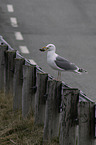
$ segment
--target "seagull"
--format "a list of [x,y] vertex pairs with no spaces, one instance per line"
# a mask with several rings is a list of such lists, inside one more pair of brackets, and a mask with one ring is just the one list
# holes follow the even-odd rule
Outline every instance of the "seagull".
[[82,68],[80,68],[73,63],[72,63],[63,57],[62,57],[55,53],[56,52],[56,48],[54,44],[48,44],[48,45],[40,49],[39,50],[43,52],[45,51],[49,51],[47,53],[47,62],[51,68],[54,68],[52,69],[58,70],[58,79],[61,79],[61,71],[68,71],[80,74],[85,73],[87,73],[87,71]]

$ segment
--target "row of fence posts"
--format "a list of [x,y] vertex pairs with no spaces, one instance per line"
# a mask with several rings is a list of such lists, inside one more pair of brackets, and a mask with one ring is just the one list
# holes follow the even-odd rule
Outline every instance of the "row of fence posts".
[[13,98],[13,111],[17,110],[22,109],[22,117],[25,118],[32,112],[34,112],[35,119],[35,123],[38,124],[44,124],[44,131],[43,140],[46,145],[46,141],[50,140],[57,137],[59,138],[59,144],[62,145],[95,145],[94,130],[95,119],[94,114],[94,108],[95,104],[96,103],[87,101],[83,102],[84,101],[79,101],[79,93],[80,93],[78,89],[62,87],[62,82],[54,79],[49,78],[47,73],[40,73],[36,68],[36,66],[26,63],[25,59],[23,58],[18,57],[18,56],[15,50],[9,50],[7,45],[2,44],[0,47],[0,91],[4,91],[7,98],[10,94]]

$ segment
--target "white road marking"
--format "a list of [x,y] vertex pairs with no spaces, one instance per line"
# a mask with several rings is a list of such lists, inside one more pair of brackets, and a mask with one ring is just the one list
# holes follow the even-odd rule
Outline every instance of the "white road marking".
[[17,20],[15,17],[11,17],[10,19],[12,27],[13,26],[14,27],[18,27]]
[[21,52],[25,54],[29,54],[29,51],[27,47],[25,46],[19,46]]
[[15,32],[16,41],[17,40],[24,40],[23,36],[22,36],[21,32]]
[[14,12],[14,10],[13,5],[9,4],[7,4],[8,13],[9,12]]
[[[19,48],[21,52],[21,53],[28,54],[29,54],[29,50],[28,50],[27,46],[19,46]],[[17,19],[14,17],[10,17],[11,25],[14,27],[18,27]],[[22,36],[21,32],[15,32],[16,41],[17,40],[24,40],[23,36]],[[9,13],[14,12],[14,10],[13,5],[9,4],[7,6],[8,12],[11,12]],[[30,63],[34,65],[36,65],[36,63],[33,59],[29,59]]]
[[31,63],[34,65],[36,65],[36,62],[32,59],[28,59],[30,62]]
[[[12,27],[18,27],[17,19],[14,17],[10,17],[10,19]],[[28,50],[27,46],[19,46],[19,48],[21,52],[21,53],[28,54],[29,54],[29,50]],[[17,40],[24,40],[23,36],[22,36],[21,32],[15,32],[16,41]],[[9,13],[14,12],[14,10],[13,5],[9,4],[7,6],[8,12],[11,12]],[[33,59],[29,59],[29,60],[31,64],[36,65],[36,63]]]

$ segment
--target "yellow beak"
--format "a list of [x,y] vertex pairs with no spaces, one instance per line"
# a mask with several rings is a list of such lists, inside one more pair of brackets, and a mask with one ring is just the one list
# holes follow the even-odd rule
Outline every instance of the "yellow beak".
[[45,51],[49,48],[46,47],[44,47],[38,50],[45,52],[43,51]]

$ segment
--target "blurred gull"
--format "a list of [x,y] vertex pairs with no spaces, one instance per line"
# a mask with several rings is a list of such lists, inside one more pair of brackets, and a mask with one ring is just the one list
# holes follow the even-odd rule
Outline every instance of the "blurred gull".
[[45,52],[43,51],[48,51],[47,54],[47,62],[49,65],[51,67],[56,70],[58,70],[58,78],[60,81],[61,77],[61,71],[69,71],[80,74],[84,73],[88,72],[87,71],[81,68],[80,68],[73,63],[70,62],[66,59],[62,57],[55,53],[56,49],[55,45],[51,44],[48,44],[48,45],[40,49],[40,51]]

